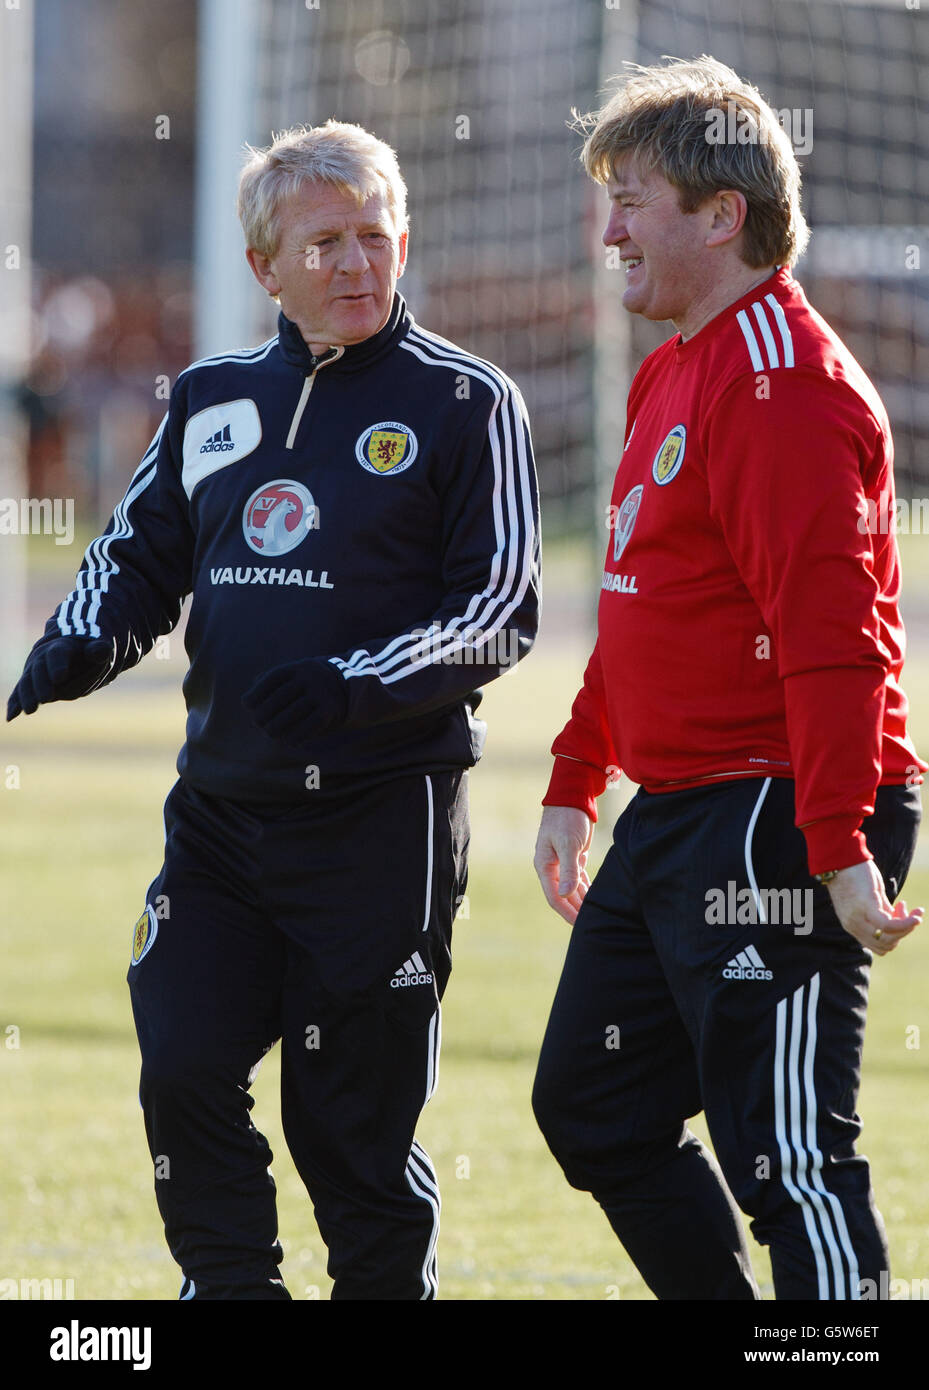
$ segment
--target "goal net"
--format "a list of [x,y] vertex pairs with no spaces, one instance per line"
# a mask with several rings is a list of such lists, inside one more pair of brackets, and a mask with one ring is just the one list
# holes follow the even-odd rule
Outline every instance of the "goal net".
[[814,237],[796,271],[813,303],[847,342],[883,394],[894,426],[901,494],[929,484],[929,354],[927,204],[929,189],[925,95],[919,84],[929,67],[929,20],[912,0],[865,4],[810,0],[542,0],[259,0],[252,126],[258,140],[290,124],[336,118],[359,122],[395,146],[410,189],[411,253],[403,289],[423,325],[500,364],[522,386],[532,419],[548,531],[590,531],[619,458],[627,387],[642,357],[673,329],[632,319],[619,307],[621,288],[598,240],[607,213],[604,194],[588,182],[577,160],[581,138],[567,127],[572,106],[589,111],[624,62],[711,53],[757,84],[786,121],[804,172],[804,204]]

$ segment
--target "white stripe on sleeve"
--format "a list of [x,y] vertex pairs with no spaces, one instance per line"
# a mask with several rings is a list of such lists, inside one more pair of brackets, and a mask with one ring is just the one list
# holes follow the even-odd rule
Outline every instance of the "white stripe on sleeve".
[[764,366],[755,334],[748,317],[744,310],[740,310],[736,316],[746,342],[755,372],[762,371]]
[[[524,428],[525,418],[519,389],[496,368],[453,347],[445,341],[416,329],[399,345],[427,364],[471,376],[487,384],[495,396],[488,424],[494,478],[491,501],[496,546],[486,587],[471,597],[463,614],[448,617],[440,631],[428,634],[429,665],[470,645],[478,648],[493,639],[522,600],[530,582],[535,534],[532,487]],[[388,685],[424,668],[424,641],[421,634],[405,633],[394,638],[376,653],[357,651],[346,660],[333,659],[346,678],[372,674]]]

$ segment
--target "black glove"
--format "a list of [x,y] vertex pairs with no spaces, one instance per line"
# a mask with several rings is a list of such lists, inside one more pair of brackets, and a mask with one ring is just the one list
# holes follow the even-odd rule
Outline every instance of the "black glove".
[[342,725],[348,712],[348,694],[345,680],[334,666],[325,658],[313,658],[282,665],[273,669],[253,684],[242,698],[257,725],[273,738],[295,746],[308,745],[316,735]]
[[92,639],[63,636],[36,644],[27,658],[22,676],[8,700],[7,721],[11,721],[21,712],[28,715],[34,713],[40,704],[76,699],[93,690],[111,667],[115,657],[115,641],[110,639]]

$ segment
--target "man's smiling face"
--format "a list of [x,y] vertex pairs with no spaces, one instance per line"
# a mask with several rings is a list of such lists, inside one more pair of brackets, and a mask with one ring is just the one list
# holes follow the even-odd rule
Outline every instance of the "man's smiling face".
[[678,191],[657,170],[639,171],[633,158],[618,159],[605,188],[610,199],[610,214],[602,238],[604,245],[617,247],[624,263],[626,282],[622,303],[627,310],[651,320],[680,322],[686,319],[688,308],[704,290],[709,269],[706,244],[706,219],[699,210],[687,214],[680,210]]
[[247,256],[257,279],[269,293],[278,295],[284,313],[297,324],[305,340],[314,349],[361,342],[377,333],[389,319],[397,281],[406,261],[407,234],[398,232],[384,193],[373,193],[360,208],[352,197],[325,183],[309,183],[285,200],[278,214],[278,247],[272,258],[248,249]]

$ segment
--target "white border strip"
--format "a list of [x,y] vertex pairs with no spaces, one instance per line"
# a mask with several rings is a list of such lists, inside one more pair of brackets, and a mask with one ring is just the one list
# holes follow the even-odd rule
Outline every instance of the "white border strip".
[[[814,1079],[814,1062],[817,1037],[816,1010],[819,995],[820,973],[792,993],[789,1046],[787,1040],[788,997],[777,1002],[776,1039],[774,1066],[775,1126],[781,1161],[781,1180],[792,1199],[800,1206],[816,1264],[819,1300],[859,1300],[860,1296],[858,1264],[838,1195],[826,1189],[822,1175],[823,1157],[816,1138],[817,1106]],[[802,1073],[798,1061],[805,1014],[807,1034]],[[805,1133],[800,1113],[804,1103],[806,1108]],[[829,1267],[836,1292],[830,1294]],[[790,1138],[787,1133],[788,1103],[790,1124]],[[809,991],[805,1005],[803,992]]]
[[755,804],[746,832],[744,847],[745,864],[750,887],[754,897],[761,925],[767,922],[754,871],[752,857],[752,842],[754,830],[764,799],[770,787],[772,780],[770,776],[765,779]]
[[420,1301],[436,1299],[438,1289],[437,1258],[436,1250],[440,1221],[441,1203],[436,1176],[428,1155],[414,1137],[405,1171],[405,1177],[411,1190],[430,1204],[433,1212],[433,1224],[422,1268],[423,1292]]
[[434,801],[431,777],[428,773],[425,777],[427,800],[427,862],[424,918],[422,931],[427,932],[431,918],[433,871],[434,841]]

